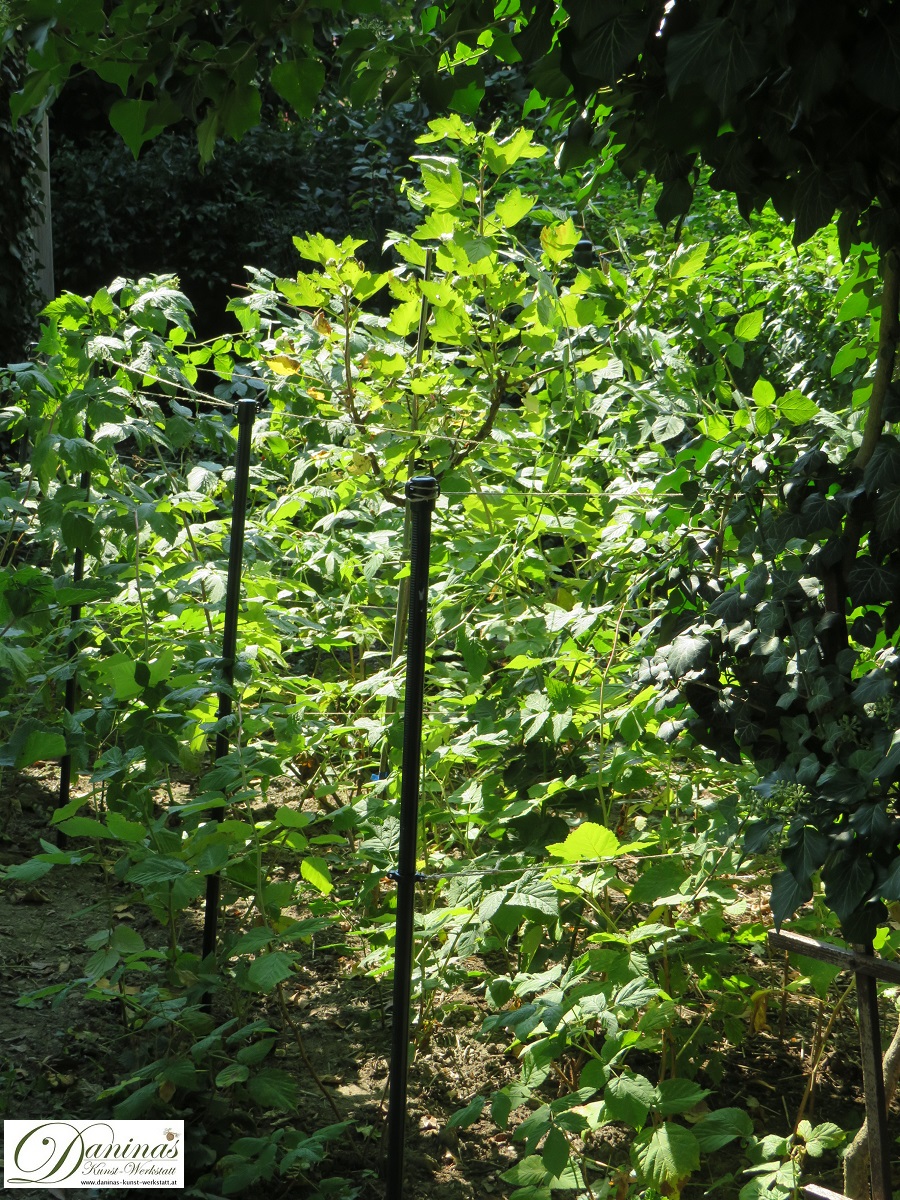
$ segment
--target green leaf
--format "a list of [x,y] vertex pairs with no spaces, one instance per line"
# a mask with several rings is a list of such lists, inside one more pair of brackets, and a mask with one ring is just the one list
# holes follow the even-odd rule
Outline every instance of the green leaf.
[[123,139],[136,160],[144,143],[157,136],[169,124],[178,117],[177,111],[165,114],[158,102],[148,100],[122,99],[116,101],[109,110],[110,123]]
[[201,163],[208,163],[213,157],[217,140],[221,132],[221,123],[218,111],[212,106],[197,127],[197,140]]
[[874,873],[870,861],[862,855],[849,855],[845,854],[827,866],[822,875],[828,904],[842,922],[847,922],[867,897],[874,881]]
[[682,903],[685,898],[679,890],[690,876],[679,860],[672,858],[652,865],[643,872],[631,889],[628,902],[635,904],[647,904],[653,906],[662,903]]
[[722,115],[727,113],[743,85],[749,81],[759,69],[760,37],[744,30],[741,24],[727,17],[703,17],[689,32],[674,34],[669,44],[666,60],[666,74],[670,96],[690,84],[699,85],[717,104]]
[[155,1082],[144,1085],[124,1100],[114,1106],[113,1113],[116,1118],[122,1120],[139,1118],[150,1109],[153,1104],[158,1100],[158,1084]]
[[809,1129],[809,1122],[805,1121],[798,1126],[798,1132],[804,1139],[807,1153],[813,1157],[820,1157],[826,1150],[839,1148],[846,1139],[846,1134],[840,1127],[833,1123],[827,1122],[817,1125],[815,1128]]
[[838,186],[830,174],[814,165],[801,167],[801,176],[796,185],[793,203],[795,222],[793,242],[797,247],[830,222],[839,199]]
[[791,424],[798,425],[806,423],[819,415],[820,410],[817,404],[797,390],[793,390],[779,400],[777,406],[780,413]]
[[62,758],[68,752],[63,735],[55,731],[41,728],[34,722],[24,722],[15,732],[8,742],[0,748],[0,766],[8,766],[18,770],[31,766],[38,762]]
[[226,1088],[245,1081],[248,1079],[250,1074],[249,1067],[239,1062],[235,1062],[230,1064],[217,1073],[215,1080],[215,1086],[219,1088]]
[[117,840],[133,843],[142,842],[148,835],[146,828],[141,823],[130,821],[117,812],[109,811],[106,816],[106,824],[110,835]]
[[759,405],[766,407],[771,406],[774,402],[776,398],[776,392],[771,383],[763,379],[759,379],[754,385],[752,393],[753,397]]
[[624,1122],[637,1131],[643,1128],[650,1110],[656,1099],[656,1090],[647,1078],[641,1075],[624,1074],[609,1079],[604,1090],[604,1103],[611,1119]]
[[327,895],[334,889],[329,868],[326,861],[319,857],[308,857],[301,860],[301,876],[322,894]]
[[25,883],[31,883],[44,876],[52,870],[53,864],[49,862],[32,859],[24,863],[10,865],[5,872],[5,878]]
[[576,228],[572,219],[568,218],[564,223],[545,226],[541,229],[540,240],[542,249],[549,260],[553,263],[558,264],[568,259],[581,238],[581,234]]
[[497,202],[494,214],[505,229],[511,229],[533,208],[536,202],[534,197],[526,196],[517,187]]
[[603,1063],[597,1059],[591,1057],[582,1069],[579,1078],[579,1088],[591,1088],[598,1090],[604,1087],[609,1078],[609,1068]]
[[750,1138],[754,1132],[753,1122],[747,1112],[738,1108],[723,1108],[705,1114],[692,1128],[701,1150],[705,1154],[713,1153],[737,1138]]
[[447,1122],[447,1128],[467,1128],[473,1124],[480,1118],[485,1102],[485,1096],[477,1095],[462,1109],[458,1110],[451,1115]]
[[687,248],[676,256],[672,264],[671,274],[673,278],[690,278],[702,269],[706,260],[710,245],[709,241],[704,241]]
[[559,910],[559,894],[550,880],[543,878],[540,873],[532,871],[524,874],[521,879],[507,888],[505,892],[505,904],[536,912],[543,915],[556,917]]
[[693,188],[687,178],[681,177],[666,182],[660,192],[654,208],[655,214],[660,223],[665,227],[673,221],[679,221],[689,212],[693,197]]
[[236,1055],[238,1062],[252,1066],[258,1065],[271,1051],[276,1044],[277,1038],[268,1038],[241,1048]]
[[564,38],[574,63],[580,73],[602,85],[614,85],[625,69],[639,54],[649,31],[649,12],[619,12],[609,15],[608,7],[598,6],[595,12],[590,4],[574,9],[572,25]]
[[663,649],[669,671],[676,678],[683,676],[689,672],[702,669],[708,660],[710,652],[710,645],[706,639],[697,635],[679,635],[672,645]]
[[128,881],[143,887],[172,882],[188,873],[188,867],[183,861],[155,854],[130,868],[125,876]]
[[261,95],[258,87],[252,82],[235,82],[227,93],[218,110],[224,131],[236,141],[240,140],[248,131],[259,124],[261,109]]
[[541,1156],[543,1164],[550,1175],[558,1177],[562,1174],[569,1162],[570,1150],[569,1142],[562,1130],[554,1126],[549,1131],[546,1137]]
[[657,1128],[644,1131],[636,1139],[632,1152],[643,1179],[661,1189],[679,1191],[683,1183],[699,1166],[699,1146],[697,1138],[690,1130],[668,1121]]
[[854,320],[866,315],[869,309],[870,301],[864,292],[856,291],[850,293],[843,302],[837,316],[837,321]]
[[274,951],[262,955],[253,961],[248,971],[248,981],[256,990],[267,993],[271,991],[280,983],[289,978],[292,974],[294,958],[291,954],[281,951]]
[[439,211],[447,211],[457,208],[462,201],[464,192],[464,183],[460,170],[454,160],[435,158],[420,158],[422,180],[428,201],[432,207]]
[[829,844],[826,838],[810,824],[802,827],[784,850],[782,855],[785,866],[789,869],[799,883],[805,883],[824,863],[829,851]]
[[316,59],[309,58],[303,59],[285,58],[275,64],[271,69],[269,78],[273,87],[301,118],[309,118],[312,114],[314,107],[325,81],[325,65]]
[[534,1187],[542,1185],[548,1179],[548,1173],[540,1156],[536,1155],[528,1155],[499,1176],[503,1181],[519,1187]]
[[307,814],[297,809],[286,806],[282,806],[275,812],[275,819],[278,824],[285,827],[295,829],[302,829],[309,825],[311,821],[311,817]]
[[738,321],[735,328],[735,336],[742,341],[749,341],[758,337],[762,328],[764,313],[764,309],[759,309],[745,314]]
[[137,931],[126,925],[119,925],[113,932],[110,942],[110,947],[123,956],[142,953],[146,948],[143,939]]
[[498,141],[488,133],[484,140],[484,158],[488,169],[499,175],[519,162],[543,157],[548,153],[545,147],[534,144],[534,135],[532,131],[521,127],[507,137]]
[[653,1106],[661,1115],[666,1116],[688,1111],[696,1107],[706,1096],[710,1094],[708,1089],[704,1089],[692,1081],[677,1078],[662,1081],[656,1089],[657,1097]]
[[112,684],[115,690],[116,700],[127,700],[140,694],[143,689],[135,677],[136,661],[126,653],[120,652],[105,659],[98,664],[98,674]]
[[774,874],[770,902],[776,929],[801,906],[812,898],[812,884],[808,881],[798,882],[790,871],[785,871]]
[[86,817],[73,817],[59,823],[59,828],[70,837],[106,838],[110,836],[109,830],[98,820]]
[[260,1071],[248,1081],[247,1088],[254,1101],[262,1107],[292,1112],[296,1110],[299,1097],[299,1089],[295,1080],[285,1071],[275,1068],[267,1068]]
[[548,852],[555,857],[561,858],[567,863],[596,860],[614,857],[619,853],[620,843],[612,831],[593,822],[584,822],[567,836],[564,842],[547,845]]

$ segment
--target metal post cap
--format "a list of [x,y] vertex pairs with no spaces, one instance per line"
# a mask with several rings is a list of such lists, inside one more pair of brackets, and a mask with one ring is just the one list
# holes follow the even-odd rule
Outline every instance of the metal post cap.
[[239,424],[251,423],[259,410],[259,401],[254,398],[241,398],[234,405],[233,412]]
[[417,476],[407,481],[405,489],[406,498],[411,501],[434,501],[440,494],[440,488],[436,479],[432,476]]

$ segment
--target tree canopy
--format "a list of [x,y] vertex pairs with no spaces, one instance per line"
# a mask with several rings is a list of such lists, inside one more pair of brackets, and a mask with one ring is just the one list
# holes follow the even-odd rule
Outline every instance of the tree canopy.
[[381,91],[387,102],[417,85],[437,105],[471,109],[478,101],[486,69],[524,69],[535,90],[532,105],[554,103],[572,117],[562,161],[613,156],[628,176],[651,174],[664,185],[656,210],[665,223],[688,212],[698,164],[712,167],[712,187],[735,193],[745,214],[771,200],[801,242],[837,215],[843,249],[857,239],[892,248],[900,239],[900,6],[893,0],[866,3],[752,0],[738,6],[724,0],[452,0],[423,7],[406,0],[363,0],[299,5],[282,0],[120,2],[106,6],[99,0],[19,0],[6,22],[5,42],[17,38],[29,48],[29,76],[12,106],[16,115],[52,100],[75,73],[89,69],[123,93],[110,107],[110,120],[134,151],[166,126],[186,117],[197,125],[201,156],[209,158],[219,135],[239,138],[260,119],[262,81],[301,116],[309,113],[325,83],[340,87],[352,104]]

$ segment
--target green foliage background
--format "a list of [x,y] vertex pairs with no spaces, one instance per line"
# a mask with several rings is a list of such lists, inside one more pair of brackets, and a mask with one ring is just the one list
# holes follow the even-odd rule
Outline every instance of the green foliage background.
[[385,114],[373,105],[354,112],[333,103],[319,108],[313,120],[291,123],[283,111],[238,142],[219,142],[215,159],[201,168],[193,132],[164,132],[136,160],[115,132],[100,129],[78,136],[55,135],[52,166],[55,267],[61,290],[91,293],[118,275],[136,276],[167,271],[177,274],[196,308],[195,324],[204,337],[234,326],[224,315],[227,302],[244,280],[244,265],[263,266],[280,276],[296,270],[292,237],[299,231],[315,229],[339,240],[352,233],[367,238],[366,256],[377,262],[387,230],[409,225],[409,214],[399,197],[399,184],[411,153],[420,108],[408,103]]
[[33,237],[34,222],[38,212],[42,176],[33,123],[29,120],[16,125],[9,115],[9,99],[20,85],[23,71],[22,63],[9,54],[0,58],[0,221],[5,232],[0,242],[0,357],[4,362],[26,358],[28,343],[36,336],[38,314],[43,300],[36,282],[36,255]]
[[[70,753],[86,791],[55,816],[67,847],[45,839],[30,860],[5,869],[9,887],[94,862],[159,924],[158,943],[101,916],[83,976],[21,996],[22,1005],[62,1004],[75,988],[93,1002],[120,1004],[132,1035],[166,1031],[166,1051],[148,1038],[139,1067],[95,1098],[105,1112],[191,1114],[202,1151],[193,1188],[239,1194],[279,1175],[311,1190],[328,1182],[328,1143],[352,1135],[345,1120],[313,1132],[236,1138],[226,1120],[232,1106],[295,1112],[298,1082],[273,1055],[293,1037],[283,992],[316,937],[342,924],[375,981],[391,971],[392,899],[381,883],[396,854],[402,663],[391,647],[406,568],[401,491],[412,461],[434,470],[443,486],[435,523],[420,860],[426,878],[416,948],[416,1041],[439,1035],[442,1000],[462,986],[484,998],[484,1037],[503,1039],[522,1064],[519,1082],[472,1098],[451,1119],[458,1128],[486,1119],[511,1130],[523,1157],[504,1177],[520,1196],[546,1200],[552,1188],[611,1187],[605,1138],[625,1126],[636,1195],[677,1194],[721,1146],[741,1143],[755,1174],[731,1179],[743,1200],[790,1193],[803,1162],[840,1144],[842,1131],[826,1123],[760,1139],[742,1111],[716,1101],[700,1122],[687,1120],[722,1078],[722,1043],[739,1044],[759,998],[741,955],[766,935],[744,880],[766,835],[790,825],[812,789],[785,770],[804,741],[793,706],[822,711],[796,683],[813,670],[814,638],[780,650],[786,636],[761,628],[773,585],[818,602],[800,526],[765,556],[741,530],[742,506],[779,507],[810,454],[854,446],[865,402],[877,287],[872,264],[847,273],[824,235],[797,256],[768,214],[748,229],[714,197],[670,239],[626,186],[575,178],[551,183],[547,153],[527,130],[482,133],[457,116],[429,124],[405,196],[416,227],[390,234],[395,269],[364,262],[360,239],[296,236],[302,268],[293,276],[257,270],[231,305],[241,333],[194,342],[191,306],[172,277],[118,280],[87,298],[66,294],[47,307],[39,360],[6,370],[5,429],[32,447],[21,468],[3,467],[2,690],[5,770]],[[867,829],[838,815],[819,862],[809,833],[776,887],[777,916],[812,898],[796,927],[829,927],[820,887],[840,917],[897,897]],[[231,753],[212,763],[234,444],[232,402],[251,395],[268,401],[256,423]],[[890,822],[893,768],[884,709],[897,684],[878,637],[846,671],[847,704],[863,688],[862,725],[886,780],[877,808]],[[773,778],[755,791],[740,663],[774,659],[761,674],[784,718],[757,733],[777,742]],[[247,919],[227,936],[215,963],[198,958],[193,910],[212,871]],[[847,860],[869,871],[841,914],[831,873]],[[269,803],[274,781],[288,777],[303,791],[301,804]],[[62,688],[77,671],[77,711],[60,717]],[[184,770],[195,779],[188,799],[176,800],[170,786]],[[70,574],[76,548],[90,566],[80,585]]]

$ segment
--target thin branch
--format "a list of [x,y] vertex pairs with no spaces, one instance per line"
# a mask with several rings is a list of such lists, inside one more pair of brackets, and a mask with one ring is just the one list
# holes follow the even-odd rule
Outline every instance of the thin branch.
[[336,1105],[334,1099],[325,1086],[309,1059],[301,1033],[290,1014],[284,997],[283,986],[280,982],[277,986],[277,993],[279,1005],[285,1024],[291,1029],[301,1057],[314,1083],[325,1099],[338,1121],[343,1121],[344,1117]]

